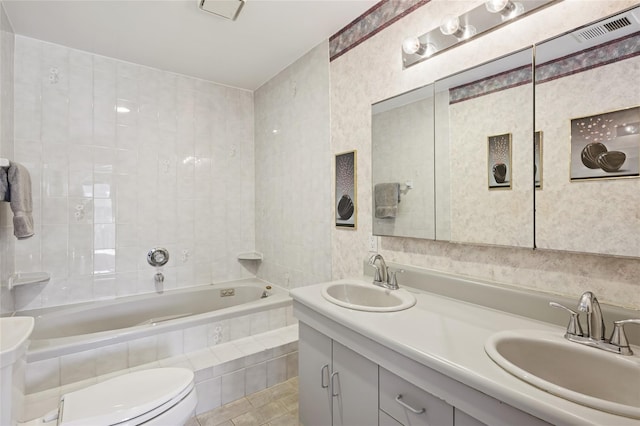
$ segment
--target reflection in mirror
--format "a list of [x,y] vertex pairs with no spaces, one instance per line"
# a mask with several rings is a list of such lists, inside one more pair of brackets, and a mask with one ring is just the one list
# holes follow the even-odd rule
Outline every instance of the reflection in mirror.
[[436,150],[436,163],[438,239],[449,234],[451,241],[469,243],[524,247],[533,247],[533,186],[533,137],[532,114],[533,108],[532,49],[525,49],[435,82]]
[[536,98],[535,125],[544,135],[542,156],[544,186],[536,192],[536,245],[540,248],[640,257],[640,179],[637,179],[640,165],[640,6],[636,8],[539,44],[536,48]]
[[434,198],[433,93],[433,85],[429,85],[372,105],[372,133],[373,235],[398,236],[431,239],[435,238]]

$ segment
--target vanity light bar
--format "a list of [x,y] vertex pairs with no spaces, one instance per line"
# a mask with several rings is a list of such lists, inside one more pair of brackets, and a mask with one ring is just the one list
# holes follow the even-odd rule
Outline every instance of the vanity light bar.
[[459,44],[475,38],[481,35],[511,22],[560,0],[488,0],[483,4],[460,16],[450,15],[444,17],[440,26],[418,37],[409,37],[403,41],[402,50],[403,69],[407,68],[445,51]]

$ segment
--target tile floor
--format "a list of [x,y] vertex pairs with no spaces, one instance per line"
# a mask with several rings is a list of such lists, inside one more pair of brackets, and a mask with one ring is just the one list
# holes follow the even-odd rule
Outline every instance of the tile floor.
[[237,400],[210,411],[201,414],[191,419],[185,426],[298,426],[298,378],[296,377],[287,381]]

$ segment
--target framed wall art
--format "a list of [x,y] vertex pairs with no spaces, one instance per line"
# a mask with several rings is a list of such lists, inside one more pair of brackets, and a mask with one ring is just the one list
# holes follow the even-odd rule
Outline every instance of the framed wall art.
[[488,185],[489,189],[511,189],[512,166],[511,149],[511,133],[507,133],[488,137]]
[[336,154],[335,159],[335,200],[334,204],[335,210],[335,223],[338,228],[356,229],[357,224],[356,220],[357,216],[357,200],[356,198],[357,184],[356,180],[357,150]]
[[542,152],[542,148],[543,136],[542,131],[535,131],[534,134],[534,180],[536,189],[542,189],[543,173]]
[[610,178],[635,177],[640,176],[640,106],[579,118],[571,119],[571,148],[570,181]]

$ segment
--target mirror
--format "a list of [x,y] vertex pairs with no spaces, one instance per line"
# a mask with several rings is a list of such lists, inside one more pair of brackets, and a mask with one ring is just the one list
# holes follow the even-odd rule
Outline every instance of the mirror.
[[454,242],[524,247],[533,247],[534,230],[533,171],[533,123],[531,115],[533,110],[532,49],[525,49],[435,82],[435,112],[437,205],[439,237],[447,236]]
[[372,105],[372,133],[373,235],[398,236],[431,239],[435,239],[434,180],[434,136],[433,85],[429,85]]
[[543,133],[542,165],[543,179],[541,187],[536,193],[536,245],[540,248],[640,257],[640,181],[638,173],[640,166],[640,7],[608,18],[539,44],[536,48],[536,74],[535,117],[536,129]]

